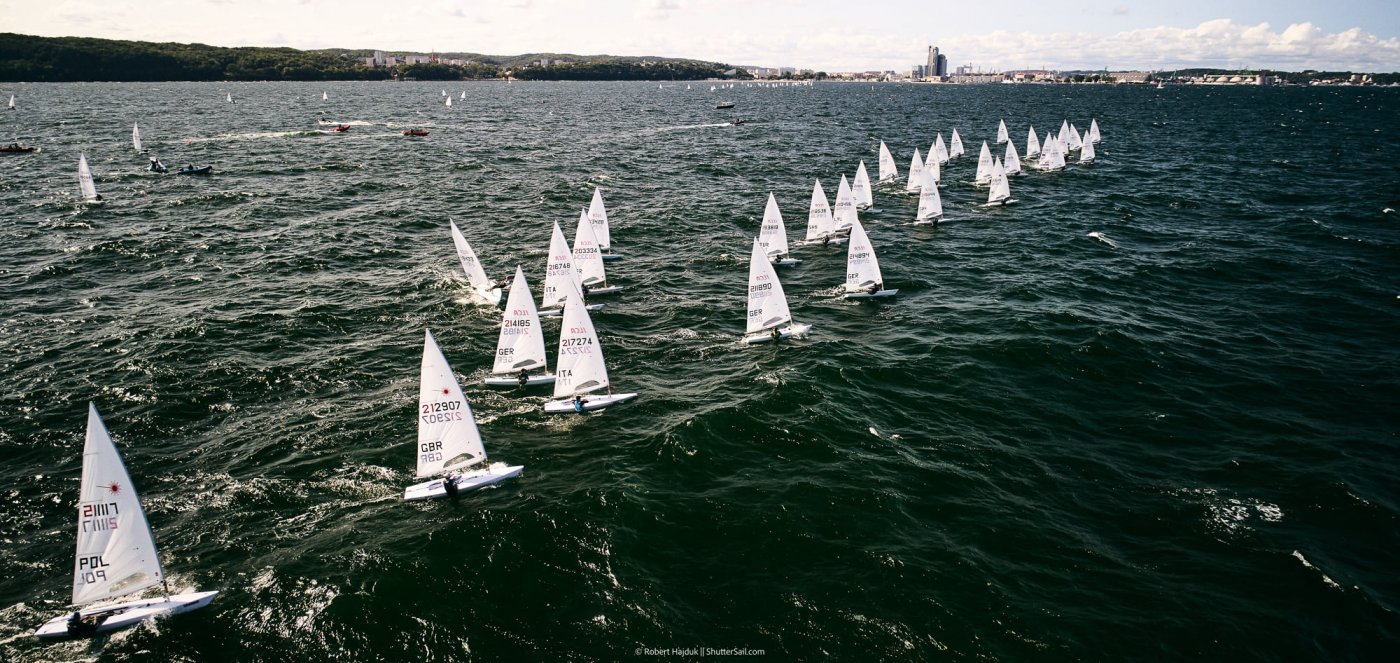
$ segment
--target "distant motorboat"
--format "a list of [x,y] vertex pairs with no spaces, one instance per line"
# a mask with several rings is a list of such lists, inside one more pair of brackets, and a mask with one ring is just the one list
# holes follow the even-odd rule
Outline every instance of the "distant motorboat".
[[407,136],[425,136],[429,134],[429,132],[425,130],[419,129],[410,129],[402,132],[402,135]]
[[722,102],[716,105],[716,109],[725,109],[734,108],[735,103],[731,102]]

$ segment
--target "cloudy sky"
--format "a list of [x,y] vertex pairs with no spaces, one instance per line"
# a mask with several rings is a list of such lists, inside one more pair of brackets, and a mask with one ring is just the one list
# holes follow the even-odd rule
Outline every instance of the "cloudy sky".
[[944,2],[909,0],[410,0],[0,0],[0,30],[22,34],[305,48],[376,48],[388,51],[462,51],[498,54],[549,52],[686,57],[749,65],[792,66],[832,71],[906,69],[921,61],[928,43],[941,46],[952,67],[968,63],[984,69],[1057,68],[1165,69],[1194,66],[1400,71],[1400,0],[1164,0]]

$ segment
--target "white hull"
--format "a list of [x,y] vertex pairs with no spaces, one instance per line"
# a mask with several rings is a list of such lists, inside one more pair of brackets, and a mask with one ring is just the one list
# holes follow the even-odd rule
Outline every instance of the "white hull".
[[799,259],[784,257],[780,259],[769,261],[775,266],[794,266],[803,262]]
[[623,254],[603,253],[601,255],[601,259],[606,262],[607,261],[614,261],[623,259]]
[[589,285],[586,296],[615,294],[623,289],[621,286],[606,286],[598,287]]
[[[638,393],[627,393],[623,394],[589,395],[583,398],[583,411],[587,412],[602,409],[614,405],[628,402],[637,398]],[[571,414],[577,411],[571,398],[567,400],[556,400],[547,402],[544,406],[544,412],[552,414]]]
[[982,207],[1002,207],[1017,202],[1017,200],[1008,198],[1000,201],[992,202],[982,205]]
[[[517,375],[503,374],[501,375],[493,375],[485,379],[486,386],[501,387],[514,387],[521,386]],[[534,374],[528,376],[526,383],[522,386],[526,386],[552,385],[555,381],[555,375],[551,374]]]
[[[117,630],[159,617],[191,611],[208,605],[219,592],[207,591],[173,595],[166,597],[81,609],[81,614],[83,618],[106,615],[106,619],[95,628],[98,634]],[[35,633],[35,637],[51,639],[83,637],[79,635],[70,635],[67,625],[71,612],[46,622]]]
[[[795,336],[800,337],[806,335],[810,330],[812,325],[808,324],[792,324],[787,327],[777,329],[779,339],[785,339]],[[747,335],[743,339],[743,343],[751,345],[756,344],[768,343],[775,340],[772,331],[768,331]]]
[[941,216],[931,218],[923,219],[916,219],[913,223],[913,225],[935,225],[943,221],[943,217]]
[[892,297],[897,295],[898,289],[891,290],[881,290],[873,294],[866,291],[855,292],[853,293],[849,292],[844,295],[844,299],[868,299]]
[[834,236],[826,239],[806,240],[799,243],[801,245],[838,245],[846,243],[848,241],[848,237],[842,236]]
[[[547,309],[538,311],[539,318],[558,318],[563,316],[563,309]],[[604,304],[594,304],[590,305],[586,305],[585,309],[589,311],[594,311],[601,310],[604,306]]]
[[500,306],[502,299],[502,289],[498,288],[494,288],[485,292],[473,290],[470,299],[473,303],[485,306]]
[[[523,466],[512,466],[498,462],[491,464],[486,468],[464,473],[456,479],[457,491],[462,493],[487,486],[519,475],[523,470]],[[444,477],[411,486],[405,490],[404,499],[410,501],[442,498],[448,496],[444,484]]]

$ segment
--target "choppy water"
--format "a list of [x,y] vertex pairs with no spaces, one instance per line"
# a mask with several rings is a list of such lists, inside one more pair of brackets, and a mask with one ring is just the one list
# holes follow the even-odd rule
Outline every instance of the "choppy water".
[[[470,84],[449,111],[436,83],[12,85],[20,110],[3,114],[3,131],[44,151],[0,158],[0,303],[0,458],[0,659],[210,660],[613,660],[646,648],[751,648],[782,659],[1383,659],[1400,644],[1398,431],[1400,427],[1400,217],[1398,95],[1391,90],[844,85],[723,91],[637,84]],[[626,292],[595,317],[615,385],[642,398],[599,416],[545,418],[540,395],[485,390],[499,314],[468,306],[446,223],[455,218],[495,277],[521,264],[537,290],[552,221],[570,228],[595,185],[603,187],[621,260],[607,267]],[[843,249],[798,249],[803,265],[780,272],[797,320],[815,325],[810,338],[776,347],[740,347],[748,250],[771,190],[797,239],[815,177],[829,192],[885,139],[900,164],[956,126],[973,154],[945,168],[946,227],[913,229],[914,197],[876,191],[876,210],[862,214],[897,302],[860,306],[834,298],[845,273]],[[90,643],[40,644],[29,633],[67,604],[74,542],[73,515],[87,400],[96,400],[131,470],[176,585],[222,591],[210,608]],[[523,478],[449,502],[404,504],[399,496],[412,477],[418,367],[424,327],[431,328],[465,384],[493,457],[526,465]],[[1094,116],[1104,129],[1096,166],[1012,179],[1015,207],[985,211],[971,181],[976,150],[1004,117],[1022,151],[1028,121],[1043,135],[1067,117],[1083,129]],[[214,164],[210,179],[150,176],[128,142],[132,121],[167,164]],[[85,150],[106,205],[77,205],[77,151]],[[734,100],[748,125],[727,127],[718,100]],[[318,117],[355,124],[347,135],[321,135]],[[426,140],[399,136],[410,125],[431,130]]]

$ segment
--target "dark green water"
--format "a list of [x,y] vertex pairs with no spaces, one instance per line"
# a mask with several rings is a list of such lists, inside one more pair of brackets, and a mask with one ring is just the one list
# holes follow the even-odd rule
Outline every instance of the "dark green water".
[[[0,660],[615,660],[645,648],[752,648],[772,659],[915,660],[1364,660],[1391,657],[1400,645],[1400,467],[1400,213],[1399,98],[1395,90],[844,85],[723,91],[637,84],[472,84],[449,111],[436,84],[19,84],[2,132],[43,148],[37,155],[0,155],[0,377]],[[607,266],[626,291],[595,316],[615,386],[642,398],[598,416],[546,418],[541,396],[479,387],[492,359],[499,313],[468,306],[446,223],[455,218],[496,278],[522,265],[538,293],[551,223],[571,227],[595,186],[603,187],[621,260]],[[779,347],[741,347],[749,247],[771,190],[797,240],[815,177],[829,192],[885,139],[900,165],[956,126],[972,154],[944,169],[947,227],[914,229],[915,198],[879,190],[865,222],[897,302],[858,306],[835,298],[844,276],[844,249],[798,249],[803,265],[781,273],[794,313],[814,334]],[[222,591],[210,608],[88,643],[39,644],[29,634],[68,602],[73,558],[74,514],[87,400],[97,402],[138,486],[174,585]],[[403,503],[411,475],[422,329],[431,328],[461,378],[494,458],[526,465],[524,477],[452,502]],[[1096,166],[1012,179],[1015,207],[983,211],[984,190],[970,186],[978,147],[1005,117],[1014,139],[1096,117],[1103,129]],[[128,141],[133,120],[166,164],[214,164],[210,179],[149,176]],[[84,149],[107,204],[81,207],[73,172]],[[315,133],[320,110],[355,127],[345,136]],[[750,124],[725,127],[719,100],[733,100]],[[410,125],[431,130],[426,140],[399,136]]]

